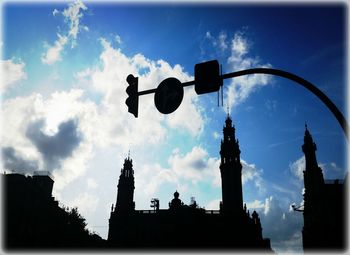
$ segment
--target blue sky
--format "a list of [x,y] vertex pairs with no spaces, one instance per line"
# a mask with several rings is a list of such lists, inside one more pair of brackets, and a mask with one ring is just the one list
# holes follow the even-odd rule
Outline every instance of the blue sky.
[[55,178],[54,196],[65,205],[76,206],[87,220],[89,228],[106,238],[110,208],[116,199],[116,187],[123,161],[130,149],[133,160],[136,180],[135,199],[137,209],[149,209],[151,197],[159,197],[161,209],[166,207],[176,189],[186,204],[193,195],[198,204],[208,209],[218,209],[221,196],[219,168],[219,150],[222,130],[228,107],[239,139],[243,166],[243,196],[249,210],[258,210],[262,220],[264,236],[271,238],[273,248],[279,251],[301,251],[302,214],[290,211],[290,204],[301,204],[303,187],[302,172],[304,164],[301,148],[306,122],[317,146],[317,157],[326,179],[344,178],[346,166],[346,137],[333,115],[313,94],[297,84],[282,78],[263,75],[253,75],[224,81],[224,107],[217,107],[217,93],[197,96],[192,87],[186,88],[184,99],[179,109],[169,115],[163,115],[155,108],[152,94],[140,97],[139,119],[128,113],[125,103],[126,76],[131,73],[139,77],[139,90],[154,88],[165,78],[176,77],[182,82],[194,80],[194,64],[213,59],[219,60],[225,73],[256,67],[270,67],[291,72],[313,83],[327,95],[346,116],[347,24],[347,4],[287,4],[269,3],[243,5],[235,3],[208,4],[116,3],[76,2],[49,3],[2,3],[2,38],[1,42],[3,79],[1,90],[2,110],[2,163],[4,169],[29,174],[35,169],[51,171]]

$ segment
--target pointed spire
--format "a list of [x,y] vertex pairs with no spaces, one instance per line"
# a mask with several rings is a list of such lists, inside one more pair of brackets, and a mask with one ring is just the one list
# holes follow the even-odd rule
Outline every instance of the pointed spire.
[[125,158],[123,166],[119,179],[118,186],[117,199],[116,204],[114,208],[116,210],[127,211],[134,210],[135,207],[133,199],[135,186],[134,183],[134,174],[132,160],[130,157],[130,151],[128,151],[128,155],[127,158]]
[[305,130],[304,139],[304,143],[306,143],[313,144],[313,140],[311,135],[307,127],[307,123],[305,121]]
[[225,123],[226,123],[226,127],[232,127],[232,120],[230,116],[229,107],[228,105],[227,107],[227,115]]
[[311,136],[309,131],[307,127],[307,123],[305,120],[305,136]]
[[125,170],[130,169],[132,169],[133,166],[131,157],[130,156],[130,151],[129,149],[127,157],[124,160],[124,165],[122,171],[122,173],[125,173]]
[[307,124],[305,124],[305,128],[304,143],[302,146],[302,151],[303,151],[305,155],[306,165],[306,170],[309,169],[317,169],[318,167],[316,156],[316,153],[317,147],[313,140],[312,136],[307,127]]

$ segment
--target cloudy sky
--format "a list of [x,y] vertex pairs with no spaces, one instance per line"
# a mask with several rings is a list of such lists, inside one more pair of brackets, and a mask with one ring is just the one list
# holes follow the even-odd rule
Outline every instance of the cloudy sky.
[[261,217],[264,236],[271,238],[272,247],[278,251],[301,251],[302,214],[290,210],[291,203],[299,205],[302,201],[304,159],[301,149],[306,122],[317,146],[317,157],[326,179],[344,178],[346,165],[346,138],[335,118],[316,96],[299,85],[285,79],[266,75],[251,75],[224,81],[224,106],[217,107],[217,93],[197,95],[192,86],[185,88],[183,102],[173,114],[163,115],[155,108],[153,94],[140,97],[138,119],[126,111],[126,76],[131,73],[139,77],[139,91],[154,88],[165,78],[175,77],[182,82],[194,80],[194,64],[217,58],[225,73],[256,67],[271,67],[291,72],[315,84],[346,114],[346,4],[280,5],[276,4],[244,5],[235,3],[215,4],[122,4],[115,2],[98,3],[77,1],[49,3],[2,3],[2,13],[1,66],[2,72],[1,94],[2,118],[1,133],[2,169],[31,175],[36,170],[50,171],[55,178],[54,197],[66,206],[78,206],[79,211],[87,220],[89,228],[107,239],[110,208],[116,200],[117,183],[123,162],[129,151],[134,164],[136,209],[150,209],[150,200],[155,197],[160,199],[160,208],[167,208],[175,190],[179,191],[181,199],[187,204],[193,196],[199,205],[208,209],[218,209],[221,196],[219,165],[219,150],[223,124],[229,108],[240,144],[242,165],[243,197],[249,210],[257,210]]

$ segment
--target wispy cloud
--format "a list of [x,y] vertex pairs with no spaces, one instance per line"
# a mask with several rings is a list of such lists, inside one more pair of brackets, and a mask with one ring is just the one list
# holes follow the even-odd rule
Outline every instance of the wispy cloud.
[[304,177],[303,172],[305,169],[305,158],[303,155],[302,157],[293,162],[289,164],[290,171],[300,180],[303,180]]
[[122,40],[120,36],[118,35],[116,35],[115,38],[115,40],[119,45],[122,44]]
[[1,82],[0,93],[4,93],[11,87],[18,83],[19,81],[27,79],[27,74],[24,69],[25,69],[25,64],[21,59],[17,60],[13,59],[8,59],[10,60],[2,60],[0,61],[1,75]]
[[64,22],[68,25],[68,31],[62,35],[57,32],[57,40],[51,45],[47,44],[46,48],[47,48],[46,52],[42,54],[41,60],[43,64],[51,65],[61,60],[62,60],[62,52],[67,44],[70,42],[71,44],[71,48],[75,47],[77,43],[76,40],[80,29],[87,31],[89,30],[87,26],[80,25],[80,21],[83,16],[83,11],[87,10],[87,7],[79,0],[78,0],[73,3],[70,3],[68,8],[65,9],[61,12],[56,9],[52,12],[52,16],[57,16],[60,14],[62,14],[64,18]]
[[61,55],[64,48],[68,41],[68,37],[57,34],[58,39],[55,42],[53,46],[47,45],[48,48],[45,54],[43,54],[41,59],[43,64],[51,65],[57,62],[58,61],[62,60],[62,59]]
[[[267,63],[263,64],[258,56],[252,57],[249,56],[250,51],[251,47],[248,40],[245,36],[244,32],[238,30],[234,35],[230,42],[231,50],[230,55],[227,61],[229,68],[229,70],[236,71],[259,67],[271,67],[271,64]],[[228,104],[231,108],[244,101],[248,98],[248,96],[259,88],[268,84],[272,81],[271,77],[266,75],[256,74],[252,74],[254,75],[243,76],[232,79],[231,80],[226,93]]]
[[74,3],[70,3],[68,8],[63,11],[62,13],[65,18],[66,23],[68,24],[70,29],[69,30],[68,36],[72,39],[71,41],[71,45],[72,49],[76,45],[76,41],[80,26],[80,19],[83,17],[83,13],[80,11],[84,11],[88,9],[87,8],[80,0],[76,0]]
[[247,182],[251,182],[254,183],[255,187],[258,188],[259,192],[261,193],[265,192],[266,189],[263,178],[262,179],[263,171],[262,169],[258,169],[255,164],[249,163],[247,162],[243,159],[241,159],[242,167],[242,183],[244,186]]
[[219,139],[220,137],[219,133],[215,131],[214,131],[212,135],[213,135],[214,139]]
[[[249,40],[245,33],[246,29],[244,28],[234,33],[232,37],[228,35],[225,31],[221,31],[217,36],[208,31],[206,33],[203,41],[201,45],[201,51],[203,56],[217,59],[218,57],[224,61],[224,68],[230,72],[243,70],[251,68],[262,67],[271,67],[271,64],[263,62],[258,56],[254,56],[252,47],[253,43],[249,41]],[[268,75],[256,74],[251,75],[241,76],[230,80],[227,87],[226,94],[226,99],[231,110],[237,105],[245,101],[249,96],[252,93],[259,88],[272,82],[272,78]],[[273,107],[273,104],[268,106]],[[211,55],[213,51],[215,54]]]

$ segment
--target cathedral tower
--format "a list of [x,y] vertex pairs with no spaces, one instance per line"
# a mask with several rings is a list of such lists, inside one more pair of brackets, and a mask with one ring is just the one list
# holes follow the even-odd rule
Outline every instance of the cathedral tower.
[[304,182],[305,192],[304,197],[305,205],[309,207],[304,209],[309,210],[309,209],[316,210],[321,209],[317,206],[321,206],[322,201],[319,202],[322,191],[324,183],[324,179],[323,174],[321,169],[318,165],[316,157],[316,152],[317,148],[308,129],[306,124],[305,127],[304,143],[302,146],[302,150],[305,155],[305,161]]
[[228,113],[223,130],[224,139],[221,142],[221,151],[220,149],[221,161],[220,168],[222,184],[222,208],[221,208],[224,212],[228,212],[241,213],[243,209],[242,184],[241,178],[242,166],[240,162],[240,152],[238,139],[235,139],[235,129],[232,125],[232,121]]
[[305,189],[304,196],[304,209],[303,213],[304,221],[304,226],[302,231],[303,243],[304,249],[313,248],[320,246],[327,243],[324,228],[325,218],[323,214],[325,214],[325,198],[323,193],[324,187],[324,180],[322,171],[317,162],[316,153],[317,148],[306,125],[305,126],[304,144],[302,146],[302,150],[305,155],[304,185]]
[[134,174],[132,162],[132,158],[131,160],[129,155],[128,158],[125,159],[123,167],[121,170],[121,173],[119,179],[117,197],[116,205],[115,207],[116,211],[131,211],[135,209],[135,204],[133,200],[135,186],[134,185]]

